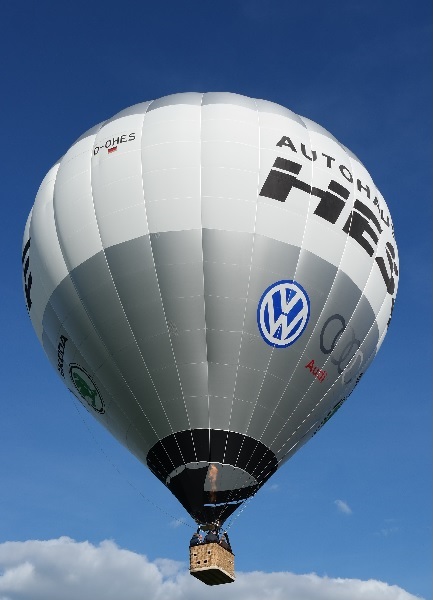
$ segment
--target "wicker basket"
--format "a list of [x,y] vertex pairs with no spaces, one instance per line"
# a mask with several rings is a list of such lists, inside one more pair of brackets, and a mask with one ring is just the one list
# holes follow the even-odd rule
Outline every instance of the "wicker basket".
[[235,580],[234,565],[234,555],[230,552],[222,547],[217,543],[208,543],[190,547],[190,574],[208,585],[216,585],[233,582]]

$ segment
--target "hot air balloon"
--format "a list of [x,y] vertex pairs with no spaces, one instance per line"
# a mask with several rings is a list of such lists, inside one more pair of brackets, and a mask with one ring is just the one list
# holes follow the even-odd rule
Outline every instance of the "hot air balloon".
[[230,93],[180,93],[131,106],[84,133],[49,171],[41,185],[25,229],[22,258],[24,294],[33,327],[51,363],[72,394],[172,492],[198,525],[220,525],[328,421],[350,394],[379,350],[390,320],[398,284],[398,257],[391,218],[386,203],[360,160],[318,124],[274,103]]

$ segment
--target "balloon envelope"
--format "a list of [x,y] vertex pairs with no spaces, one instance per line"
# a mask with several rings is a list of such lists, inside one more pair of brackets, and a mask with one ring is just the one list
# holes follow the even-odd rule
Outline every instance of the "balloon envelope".
[[86,132],[48,172],[40,187],[25,230],[22,261],[25,298],[32,323],[47,356],[70,391],[123,444],[165,484],[198,523],[222,522],[246,499],[255,493],[286,460],[317,432],[347,398],[374,357],[386,333],[397,289],[398,259],[391,218],[385,202],[362,163],[321,126],[274,103],[228,93],[182,93],[132,106]]

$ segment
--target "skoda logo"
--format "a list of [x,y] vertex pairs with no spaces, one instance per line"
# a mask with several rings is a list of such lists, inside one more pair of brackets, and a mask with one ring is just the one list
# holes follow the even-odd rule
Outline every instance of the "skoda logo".
[[260,332],[265,342],[272,346],[282,348],[292,345],[303,333],[308,323],[310,312],[310,302],[307,294],[300,284],[292,280],[283,280],[273,284],[266,289],[260,300],[257,311],[257,319]]
[[98,389],[89,375],[83,368],[75,364],[71,364],[69,367],[69,371],[73,384],[83,400],[98,413],[104,413],[104,403]]

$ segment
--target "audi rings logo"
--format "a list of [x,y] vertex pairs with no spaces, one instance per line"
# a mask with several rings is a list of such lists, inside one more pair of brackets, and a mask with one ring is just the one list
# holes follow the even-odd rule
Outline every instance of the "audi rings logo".
[[[361,342],[357,337],[352,327],[347,325],[345,318],[341,315],[336,313],[330,316],[325,322],[321,330],[320,337],[320,348],[323,353],[330,356],[330,360],[337,368],[339,375],[342,375],[342,381],[343,385],[347,385],[353,381],[358,375],[364,361],[364,355],[361,349]],[[337,345],[340,347],[336,350]]]
[[263,294],[258,305],[257,314],[258,327],[262,336],[266,343],[274,347],[283,348],[290,346],[301,336],[307,325],[310,314],[310,302],[307,294],[300,284],[292,280],[281,280],[268,287]]

